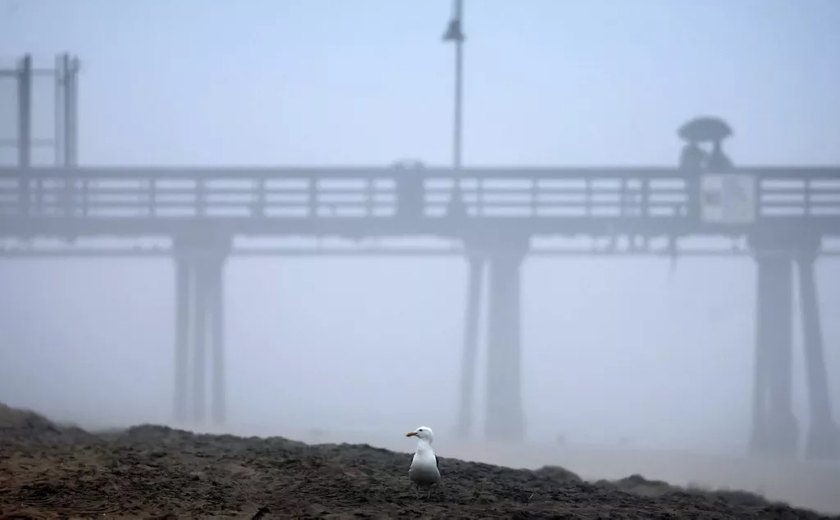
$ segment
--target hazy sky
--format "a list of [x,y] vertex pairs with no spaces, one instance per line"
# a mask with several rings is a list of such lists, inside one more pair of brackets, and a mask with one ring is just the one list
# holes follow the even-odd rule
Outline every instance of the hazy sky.
[[[59,50],[78,54],[84,65],[81,90],[82,130],[81,159],[88,163],[192,163],[381,164],[406,155],[437,163],[449,162],[453,47],[440,42],[450,11],[449,1],[282,1],[208,2],[192,0],[142,2],[3,0],[0,15],[0,55],[12,57],[27,51],[48,63]],[[835,163],[840,161],[840,99],[837,87],[840,7],[835,1],[726,0],[692,1],[521,1],[483,0],[466,4],[465,162],[472,164],[674,163],[679,144],[673,130],[688,118],[703,112],[728,118],[737,133],[728,148],[739,163]]]
[[[43,65],[64,50],[80,56],[80,161],[85,164],[385,164],[406,156],[446,165],[451,155],[452,47],[440,41],[450,13],[449,1],[249,1],[245,2],[64,0],[0,0],[0,57],[7,61],[28,51]],[[736,164],[840,164],[840,2],[828,0],[562,1],[466,0],[465,164],[470,165],[674,164],[680,150],[675,128],[698,113],[724,116],[736,130],[726,147]],[[562,431],[572,440],[613,442],[623,435],[652,444],[732,450],[742,448],[749,430],[754,323],[754,267],[751,259],[683,260],[671,274],[666,260],[529,259],[524,270],[524,393],[530,437],[549,440]],[[454,422],[465,268],[458,259],[234,259],[229,264],[226,281],[231,420],[242,422],[404,430],[425,422],[445,430]],[[166,260],[0,262],[0,399],[71,417],[167,421],[172,374],[172,267]],[[840,310],[840,274],[835,260],[823,260],[818,269],[835,408],[840,417],[840,324],[830,318]],[[0,82],[0,114],[10,114],[11,84]],[[47,111],[42,109],[38,133],[49,134]],[[797,356],[796,376],[804,371]]]

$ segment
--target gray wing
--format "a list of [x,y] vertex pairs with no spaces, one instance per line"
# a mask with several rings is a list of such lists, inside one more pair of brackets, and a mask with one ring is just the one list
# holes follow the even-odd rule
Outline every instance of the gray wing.
[[438,469],[439,471],[439,458],[435,455],[436,462],[436,466]]

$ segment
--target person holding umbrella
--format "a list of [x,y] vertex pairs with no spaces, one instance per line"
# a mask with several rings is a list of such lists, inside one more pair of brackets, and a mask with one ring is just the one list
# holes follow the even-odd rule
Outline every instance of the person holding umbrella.
[[[705,116],[693,119],[679,128],[678,135],[688,142],[683,150],[680,162],[680,167],[689,170],[700,170],[704,169],[718,172],[730,170],[734,167],[731,161],[722,150],[722,140],[732,135],[732,128],[723,120],[716,117]],[[708,154],[697,145],[702,142],[711,142],[713,146],[711,154]]]
[[[732,129],[726,122],[716,117],[704,116],[692,119],[680,127],[677,132],[679,137],[687,142],[682,151],[680,158],[680,169],[689,174],[687,181],[689,201],[687,210],[689,214],[699,218],[700,214],[700,174],[705,171],[718,172],[725,172],[733,169],[733,165],[729,158],[723,152],[721,144],[724,139],[732,134]],[[698,144],[704,142],[713,142],[713,147],[711,153],[706,152]]]

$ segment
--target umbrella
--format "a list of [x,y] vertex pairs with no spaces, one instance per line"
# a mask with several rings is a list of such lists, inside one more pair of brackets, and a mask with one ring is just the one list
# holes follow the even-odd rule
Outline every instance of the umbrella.
[[695,118],[681,126],[678,130],[678,135],[682,138],[688,141],[700,142],[709,141],[719,141],[729,136],[733,133],[731,127],[723,120],[719,118],[706,116]]

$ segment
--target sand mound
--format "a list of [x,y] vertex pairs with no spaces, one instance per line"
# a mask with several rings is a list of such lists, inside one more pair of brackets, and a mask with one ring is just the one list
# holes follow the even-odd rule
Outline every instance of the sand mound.
[[74,443],[82,441],[93,441],[95,437],[76,426],[61,426],[32,411],[13,408],[0,402],[0,442],[26,441],[31,442],[65,442]]
[[[34,413],[1,407],[0,412],[0,435],[13,435],[17,442],[0,442],[0,515],[35,518],[124,516],[154,518],[201,517],[272,518],[640,518],[820,518],[815,513],[772,504],[752,495],[685,490],[635,475],[616,482],[586,482],[566,469],[552,465],[533,471],[441,458],[443,486],[419,500],[406,475],[411,454],[394,452],[365,445],[308,445],[279,437],[263,438],[197,434],[160,426],[144,425],[102,435],[70,433]],[[38,438],[48,435],[65,441],[44,444]]]

